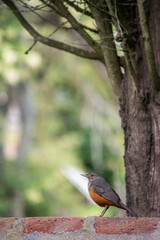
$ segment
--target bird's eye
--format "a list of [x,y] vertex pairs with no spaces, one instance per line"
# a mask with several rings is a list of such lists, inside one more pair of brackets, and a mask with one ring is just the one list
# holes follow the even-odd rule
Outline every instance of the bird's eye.
[[95,175],[92,174],[89,176],[93,177]]

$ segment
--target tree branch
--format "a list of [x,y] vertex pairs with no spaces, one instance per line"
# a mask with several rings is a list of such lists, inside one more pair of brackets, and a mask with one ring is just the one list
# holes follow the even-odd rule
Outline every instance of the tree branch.
[[124,33],[123,29],[117,15],[116,4],[114,8],[111,1],[112,0],[105,0],[107,5],[112,18],[112,20],[115,26],[118,33],[119,33],[122,40],[123,50],[124,48],[124,54],[127,66],[128,66],[131,76],[133,80],[138,91],[139,91],[139,80],[136,74],[135,70],[133,66],[132,60],[126,39],[126,33]]
[[89,27],[85,25],[80,23],[80,25],[82,28],[87,30],[96,34],[98,34],[98,31],[95,29]]
[[63,16],[64,17],[68,20],[71,25],[80,35],[88,44],[91,48],[92,48],[97,52],[101,52],[101,49],[97,43],[83,28],[79,23],[73,16],[69,11],[66,6],[64,6],[61,0],[56,0],[54,1],[53,1],[55,6],[60,10]]
[[160,89],[160,79],[158,75],[158,72],[156,66],[154,54],[153,49],[151,36],[149,27],[147,19],[147,17],[144,4],[145,4],[145,1],[143,0],[137,0],[139,14],[141,27],[143,36],[144,38],[144,44],[146,57],[149,71],[153,84],[154,88],[159,91]]
[[55,13],[56,11],[57,15],[62,16],[61,12],[57,9],[57,6],[56,8],[52,2],[49,2],[45,0],[41,0],[45,5],[54,10]]
[[120,35],[121,38],[123,38],[123,32],[120,25],[119,20],[116,15],[115,12],[115,10],[112,4],[111,0],[106,0],[106,3],[109,10],[110,15],[112,19],[112,21],[115,26],[117,30]]
[[76,11],[86,15],[92,18],[93,18],[92,13],[88,11],[85,9],[80,8],[78,5],[74,4],[74,2],[73,1],[65,0],[66,3],[76,10]]
[[140,82],[135,71],[134,66],[133,68],[132,57],[130,56],[130,52],[126,41],[125,38],[123,41],[124,47],[127,51],[124,52],[124,54],[125,60],[129,70],[131,76],[133,81],[134,82],[138,92],[139,92],[140,88]]
[[[64,14],[63,13],[59,11],[59,9],[54,6],[54,5],[47,2],[46,1],[46,4],[44,0],[40,0],[45,4],[47,5],[45,6],[47,6],[54,10],[55,13],[57,13],[57,15],[61,16],[65,18],[66,18]],[[98,31],[95,29],[89,27],[85,25],[78,22],[77,22],[81,28],[85,29],[96,34],[98,34]],[[67,0],[64,1],[72,6],[71,7],[75,5],[77,8],[77,4],[76,6],[72,1],[72,3]],[[73,27],[72,28],[68,28],[68,30],[71,29],[77,30]],[[84,10],[82,9],[81,9],[82,11]]]
[[10,0],[3,0],[4,3],[11,9],[13,13],[22,25],[30,34],[34,39],[34,41],[38,41],[42,43],[51,47],[59,49],[73,54],[81,57],[96,60],[100,60],[98,61],[104,62],[103,60],[103,56],[93,51],[88,51],[83,49],[77,48],[67,44],[45,37],[40,34],[29,24],[20,12],[20,11],[14,3]]
[[[106,14],[105,14],[101,12],[96,8],[90,5],[90,8],[95,19],[98,29],[101,40],[101,47],[103,51],[105,61],[108,75],[111,81],[112,85],[113,88],[116,93],[118,89],[119,89],[122,77],[122,76],[118,59],[115,43],[114,42],[112,29],[110,21],[106,20]],[[92,0],[95,6],[96,4],[97,6],[97,1]],[[99,5],[100,3],[100,2],[98,3]]]

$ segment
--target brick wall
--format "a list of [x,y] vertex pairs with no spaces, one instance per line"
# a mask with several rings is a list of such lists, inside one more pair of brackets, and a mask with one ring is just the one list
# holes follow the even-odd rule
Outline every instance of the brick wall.
[[33,218],[0,218],[0,240],[53,240],[51,239],[58,240],[135,240],[160,240],[160,218],[127,218],[89,217],[85,218],[63,217],[35,217]]

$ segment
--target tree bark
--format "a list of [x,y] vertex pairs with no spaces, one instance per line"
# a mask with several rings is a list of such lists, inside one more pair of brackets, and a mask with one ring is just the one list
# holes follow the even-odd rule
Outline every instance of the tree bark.
[[[128,69],[125,69],[125,76],[121,86],[121,91],[119,100],[120,106],[120,114],[122,121],[122,126],[124,130],[125,152],[124,158],[126,171],[126,182],[127,202],[127,206],[131,207],[137,214],[138,216],[143,217],[160,216],[160,160],[159,162],[160,154],[160,93],[153,87],[155,86],[152,82],[152,77],[147,63],[148,61],[143,39],[137,38],[133,46],[129,46],[134,58],[136,65],[134,65],[136,73],[140,81],[140,92],[138,92],[133,82]],[[158,31],[160,32],[160,16],[157,14],[158,8],[160,12],[160,6],[159,1],[155,0],[148,5],[149,16],[148,21],[150,25],[154,54],[155,62],[159,74],[160,71],[160,64],[159,60],[160,46],[159,42],[160,38]],[[140,37],[141,28],[140,22],[137,28]],[[134,37],[131,33],[130,38]]]
[[121,105],[120,113],[122,120],[122,126],[124,130],[125,140],[125,156],[124,156],[126,172],[126,182],[127,202],[127,206],[131,207],[137,214],[139,216],[143,216],[147,217],[152,216],[160,216],[160,163],[159,159],[160,155],[160,93],[154,93],[147,104],[142,101],[142,97],[138,95],[133,84],[130,77],[126,75],[127,81],[123,82],[122,90],[120,100],[120,107]]

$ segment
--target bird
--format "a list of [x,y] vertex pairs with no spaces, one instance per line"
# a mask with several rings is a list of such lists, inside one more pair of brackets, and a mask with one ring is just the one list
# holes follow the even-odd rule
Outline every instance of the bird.
[[112,206],[128,211],[133,217],[137,217],[137,215],[124,204],[121,200],[119,196],[112,188],[109,184],[103,177],[98,174],[94,172],[89,172],[91,173],[81,174],[81,175],[87,178],[88,178],[88,189],[90,197],[92,198],[95,203],[104,208],[101,214],[100,213],[100,217],[103,217],[109,207]]

